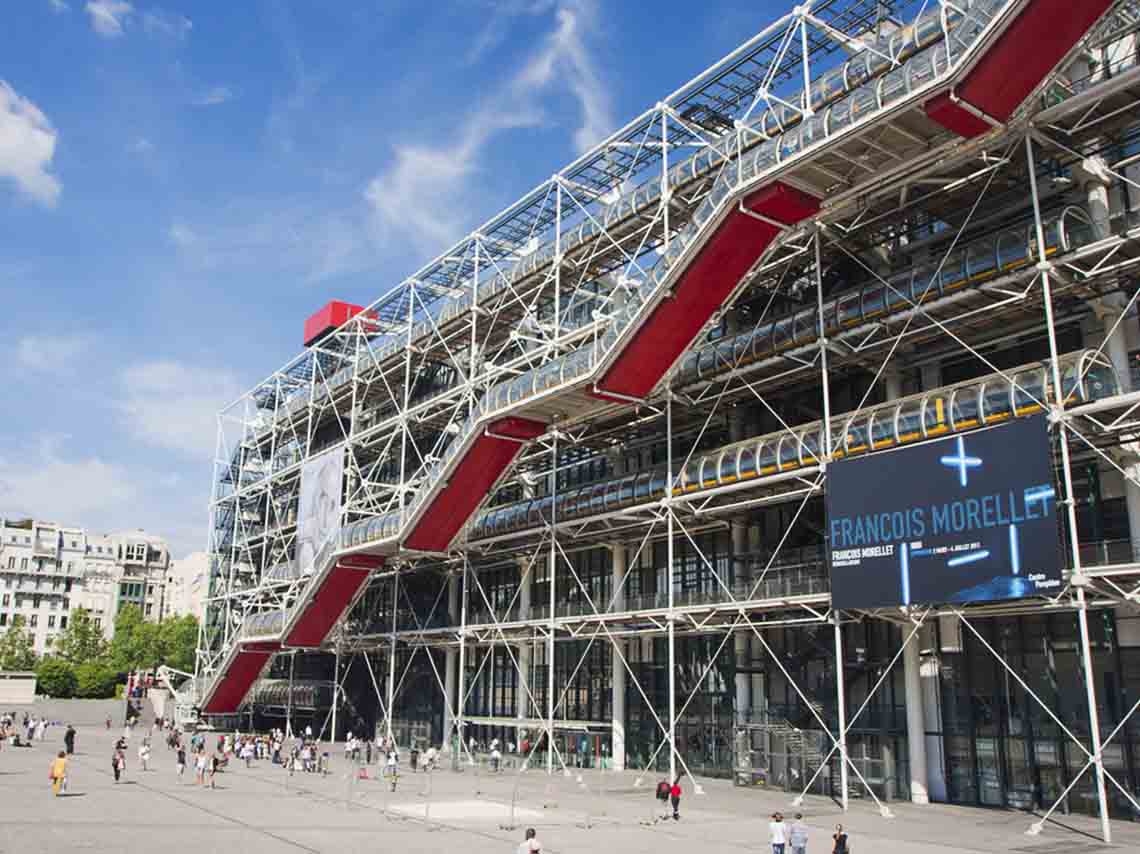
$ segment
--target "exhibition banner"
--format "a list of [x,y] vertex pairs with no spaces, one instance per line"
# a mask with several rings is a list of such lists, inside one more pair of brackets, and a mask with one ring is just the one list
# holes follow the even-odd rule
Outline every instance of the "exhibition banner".
[[828,554],[833,606],[840,608],[877,608],[903,605],[978,602],[1058,593],[1061,586],[1056,506],[1047,423],[1042,415],[992,428],[833,463],[827,469]]
[[307,575],[313,572],[315,558],[328,539],[339,531],[344,475],[344,450],[336,449],[316,456],[306,461],[302,467],[298,522],[298,535],[297,556],[300,575]]

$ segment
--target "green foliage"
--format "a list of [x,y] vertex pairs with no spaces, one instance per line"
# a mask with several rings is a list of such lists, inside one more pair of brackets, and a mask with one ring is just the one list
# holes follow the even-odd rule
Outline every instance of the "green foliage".
[[78,665],[75,669],[76,683],[75,696],[82,698],[101,699],[110,698],[115,695],[118,681],[117,674],[107,661],[93,660]]
[[12,623],[5,633],[0,636],[0,670],[15,671],[30,671],[35,669],[37,657],[34,651],[34,637],[30,630],[25,628],[25,619],[22,615],[16,614],[13,619]]
[[128,672],[139,669],[148,669],[155,666],[155,633],[144,620],[141,610],[136,605],[126,605],[116,614],[114,632],[110,647],[110,658],[113,665],[119,672]]
[[172,668],[185,672],[194,672],[199,628],[198,620],[192,615],[164,619],[158,626],[160,643],[163,655],[163,663]]
[[129,605],[120,610],[116,617],[114,634],[110,645],[109,656],[110,661],[117,671],[151,670],[165,664],[176,669],[188,672],[193,671],[198,632],[198,622],[193,616],[173,617],[165,619],[160,623],[146,622],[137,606]]
[[101,660],[107,655],[108,647],[101,630],[96,625],[87,609],[79,608],[71,612],[68,625],[57,637],[54,648],[56,656],[76,666]]
[[68,662],[56,657],[43,657],[36,668],[38,692],[57,698],[69,698],[75,695],[77,679],[74,667]]

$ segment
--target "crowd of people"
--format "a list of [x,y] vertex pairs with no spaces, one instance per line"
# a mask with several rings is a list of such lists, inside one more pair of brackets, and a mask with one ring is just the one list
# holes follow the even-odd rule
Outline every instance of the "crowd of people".
[[[263,733],[217,733],[207,730],[184,730],[160,716],[141,737],[136,750],[139,772],[151,771],[153,741],[161,733],[168,752],[174,753],[176,773],[181,783],[188,766],[194,769],[194,786],[217,788],[217,775],[234,759],[251,768],[258,762],[268,762],[285,770],[291,776],[297,773],[329,774],[329,756],[309,727],[294,736],[276,728]],[[344,746],[345,762],[361,766],[381,762],[383,780],[395,792],[400,773],[400,752],[394,739],[389,736],[375,741],[348,733]],[[46,740],[49,727],[62,725],[43,716],[7,712],[0,716],[0,746],[27,747]],[[769,821],[769,837],[772,854],[808,854],[808,829],[800,812],[789,822],[778,812]],[[49,765],[49,780],[54,796],[67,793],[69,759],[75,752],[77,732],[69,723],[63,735],[65,749],[58,752]],[[122,733],[114,742],[111,754],[112,774],[116,784],[124,780],[130,743],[140,722],[137,714],[127,714]],[[661,780],[655,794],[667,809],[662,818],[679,821],[683,779]],[[415,738],[409,750],[409,766],[413,772],[436,770],[442,752],[432,745],[422,752]],[[501,768],[503,750],[497,738],[482,746],[473,739],[466,745],[473,755],[481,751],[489,754],[492,770]],[[836,825],[831,841],[831,854],[848,854],[852,849],[848,834],[841,825]],[[520,854],[542,850],[533,827],[518,848]],[[509,753],[531,749],[527,740],[506,746]]]
[[20,719],[20,713],[5,712],[0,719],[0,740],[11,746],[27,746],[36,741],[43,742],[46,738],[48,728],[52,726],[60,726],[60,721],[49,721],[46,716],[40,716],[32,715],[25,711]]

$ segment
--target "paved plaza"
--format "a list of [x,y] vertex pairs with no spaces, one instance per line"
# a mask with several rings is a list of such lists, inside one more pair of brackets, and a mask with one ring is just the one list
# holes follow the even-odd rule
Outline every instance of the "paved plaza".
[[[47,779],[49,760],[62,745],[63,727],[50,727],[46,741],[28,749],[4,748],[0,755],[0,851],[26,854],[83,850],[169,854],[180,852],[344,852],[407,851],[513,852],[526,826],[535,826],[546,852],[767,852],[767,815],[778,809],[790,813],[787,794],[745,791],[719,780],[700,781],[705,794],[695,795],[686,781],[681,821],[655,821],[654,777],[594,772],[549,777],[540,772],[494,775],[479,771],[404,774],[394,795],[370,767],[368,780],[359,780],[335,749],[330,775],[289,774],[265,760],[248,769],[233,759],[215,791],[194,786],[192,769],[182,781],[175,774],[174,754],[157,742],[149,772],[140,772],[135,749],[145,727],[134,733],[124,783],[113,784],[110,759],[113,740],[122,732],[119,704],[39,702],[33,711],[78,726],[77,755],[71,764],[69,796],[53,799]],[[811,833],[809,852],[830,852],[830,830],[840,821],[850,830],[854,851],[916,854],[1011,851],[1026,854],[1108,850],[1099,842],[1097,821],[1083,817],[1061,817],[1036,838],[1024,834],[1032,819],[1023,813],[940,806],[890,805],[896,817],[884,820],[871,805],[857,800],[846,816],[830,800],[810,798],[803,808]],[[1117,821],[1114,850],[1140,850],[1140,826]],[[116,726],[109,732],[101,721],[112,713]]]

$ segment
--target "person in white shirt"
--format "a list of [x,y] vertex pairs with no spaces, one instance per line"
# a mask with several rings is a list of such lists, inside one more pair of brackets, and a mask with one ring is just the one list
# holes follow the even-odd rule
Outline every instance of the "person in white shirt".
[[138,755],[142,771],[147,771],[150,754],[151,750],[150,745],[149,738],[144,738],[138,749]]
[[772,854],[785,854],[785,847],[787,843],[787,825],[784,823],[782,814],[774,813],[769,824],[770,841],[772,846]]
[[808,827],[804,824],[802,813],[796,813],[795,818],[789,829],[788,836],[788,843],[791,848],[792,854],[806,854],[808,841]]
[[517,847],[517,854],[536,854],[541,851],[542,846],[536,836],[536,832],[534,828],[528,828],[525,833],[524,841]]

